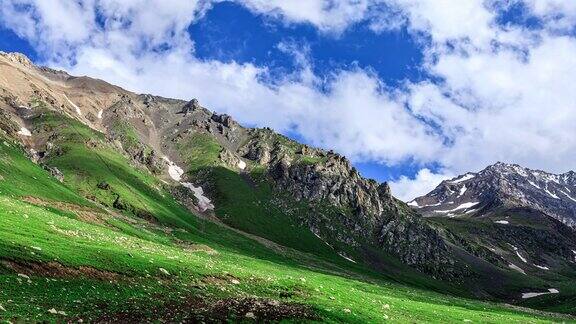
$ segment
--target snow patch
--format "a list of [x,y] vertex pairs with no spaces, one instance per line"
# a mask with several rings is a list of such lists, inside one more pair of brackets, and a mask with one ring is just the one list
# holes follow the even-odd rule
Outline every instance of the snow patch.
[[495,223],[508,225],[509,223],[509,221],[505,220],[498,220],[496,221],[495,222]]
[[178,166],[173,162],[166,157],[162,157],[164,158],[162,159],[168,163],[168,172],[171,178],[176,181],[180,181],[184,172],[184,170]]
[[466,184],[465,186],[464,184],[462,188],[460,188],[460,191],[458,197],[461,197],[467,190]]
[[548,288],[548,292],[544,292],[536,293],[535,292],[523,293],[522,296],[523,299],[531,298],[543,295],[550,294],[558,294],[559,292],[559,290],[554,288],[550,288],[549,290]]
[[414,200],[409,202],[408,201],[407,205],[415,207],[420,207],[416,201],[417,200]]
[[209,209],[214,209],[214,205],[212,204],[210,199],[204,195],[203,189],[200,187],[196,187],[192,184],[187,182],[182,182],[181,185],[193,191],[195,197],[197,198],[199,207],[201,211],[205,211]]
[[81,116],[82,116],[82,113],[79,107],[70,100],[66,95],[65,93],[64,95],[65,99],[75,108],[77,114]]
[[469,180],[470,179],[474,178],[475,176],[474,174],[468,173],[461,177],[449,182],[450,183],[454,184]]
[[467,202],[469,203],[464,203],[460,205],[453,209],[449,210],[438,210],[434,212],[438,213],[448,213],[456,211],[463,209],[468,209],[480,203],[478,202]]
[[508,243],[513,249],[519,258],[525,263],[527,263],[527,260],[519,253],[518,248],[513,245]]
[[246,167],[246,163],[244,161],[240,160],[237,165],[239,169],[244,170]]
[[524,168],[514,165],[513,166],[513,170],[520,175],[527,178],[528,174]]
[[346,256],[342,253],[338,252],[338,255],[347,260],[351,262],[355,263],[357,262],[352,259]]
[[541,189],[538,185],[533,182],[529,180],[528,179],[529,184],[530,184],[538,189]]
[[31,136],[32,136],[31,132],[26,128],[25,127],[21,127],[20,131],[17,132],[17,134],[24,136],[30,137]]
[[186,182],[180,182],[181,180],[184,173],[184,170],[175,164],[175,163],[168,159],[165,155],[163,158],[168,164],[168,172],[170,176],[173,180],[178,181],[183,186],[191,190],[194,194],[198,201],[198,205],[201,211],[205,211],[209,209],[214,209],[214,205],[212,204],[210,199],[204,195],[203,189],[200,187],[195,187],[192,183]]
[[561,199],[558,196],[549,191],[547,187],[544,189],[547,194],[556,199]]
[[440,206],[442,203],[443,202],[440,202],[435,204],[425,205],[419,206],[419,208],[430,207]]
[[534,264],[535,267],[543,270],[549,270],[549,268],[545,266],[542,266]]
[[510,263],[509,266],[510,268],[519,272],[525,275],[526,275],[525,271],[519,267],[514,264]]
[[103,110],[100,110],[98,113],[97,117],[98,119],[102,119],[103,114]]
[[571,200],[575,202],[576,202],[576,199],[575,199],[572,197],[567,193],[561,190],[559,191],[561,192],[565,195]]
[[331,245],[323,239],[320,235],[313,231],[312,232],[313,234],[324,243],[329,246],[329,247],[333,249],[332,245]]
[[17,107],[20,107],[18,108],[30,110],[33,108],[27,106],[21,105]]
[[518,250],[515,251],[518,257],[525,263],[527,263],[527,259],[526,259],[520,254]]

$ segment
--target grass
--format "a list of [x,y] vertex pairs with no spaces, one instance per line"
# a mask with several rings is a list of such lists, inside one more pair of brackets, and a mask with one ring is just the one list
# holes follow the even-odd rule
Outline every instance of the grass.
[[[439,224],[455,237],[465,238],[470,251],[474,253],[486,253],[489,248],[500,250],[499,254],[507,256],[504,261],[495,259],[502,271],[507,271],[509,275],[505,285],[494,285],[491,278],[487,278],[480,284],[495,295],[501,295],[504,299],[517,298],[523,292],[544,292],[551,288],[557,289],[562,293],[521,300],[518,305],[549,311],[569,313],[574,314],[576,302],[576,287],[572,276],[573,266],[566,261],[562,264],[554,262],[553,271],[543,271],[532,266],[540,263],[531,252],[538,251],[543,254],[553,254],[558,252],[558,243],[554,240],[563,235],[573,235],[569,232],[555,232],[552,225],[544,226],[548,222],[552,222],[548,218],[526,210],[516,210],[512,212],[504,210],[482,218],[472,216],[455,218],[435,217],[430,219],[434,223]],[[508,268],[509,263],[513,263],[524,269],[529,276],[523,275]],[[528,259],[527,263],[520,259],[511,246],[519,247],[522,255]],[[510,223],[505,225],[495,223],[495,220],[507,219]],[[563,273],[562,268],[572,267],[572,269]],[[559,242],[569,242],[569,238],[565,238]]]
[[[52,308],[65,312],[67,318],[96,319],[106,314],[113,314],[131,305],[145,309],[168,302],[178,296],[200,295],[204,298],[219,299],[235,296],[254,296],[311,305],[323,320],[355,322],[378,321],[386,317],[398,321],[461,321],[467,319],[474,321],[513,322],[537,321],[538,317],[517,312],[492,304],[464,300],[390,284],[372,284],[339,276],[319,273],[301,267],[295,264],[290,266],[221,250],[216,254],[188,251],[176,245],[155,243],[166,239],[146,240],[133,236],[118,229],[82,222],[6,197],[0,197],[1,215],[0,256],[4,259],[31,262],[55,261],[70,267],[87,266],[120,273],[137,279],[111,281],[59,278],[47,280],[40,276],[30,276],[30,283],[7,270],[0,274],[0,283],[4,287],[0,293],[0,304],[7,310],[0,315],[7,319],[58,319],[64,316],[47,313]],[[231,273],[239,283],[225,281],[214,284],[206,284],[200,289],[190,287],[202,285],[203,279],[209,277],[227,278]],[[171,277],[163,275],[159,268],[167,269]],[[103,305],[100,309],[87,305]],[[166,234],[148,234],[158,236]]]
[[[239,175],[223,168],[213,169],[219,191],[216,200],[218,213],[235,216],[227,221],[240,228],[283,243],[293,249],[272,247],[214,223],[198,218],[176,202],[160,182],[149,173],[132,166],[126,158],[109,147],[99,133],[59,116],[45,114],[34,123],[35,136],[42,136],[40,130],[48,130],[56,135],[50,138],[61,151],[48,157],[48,163],[60,169],[66,175],[64,184],[60,183],[39,166],[29,161],[17,145],[7,140],[5,145],[0,139],[0,302],[0,320],[20,321],[119,320],[130,314],[139,320],[156,319],[166,314],[170,320],[184,319],[188,316],[211,316],[189,305],[196,299],[212,304],[231,299],[257,298],[308,306],[316,315],[318,320],[329,322],[377,322],[387,319],[399,322],[460,322],[466,320],[477,322],[547,322],[558,318],[521,312],[500,305],[453,297],[392,282],[338,256],[298,223],[298,216],[307,206],[293,205],[294,218],[270,202],[270,188],[263,182],[254,187]],[[196,151],[187,158],[195,159],[197,167],[213,162],[218,148],[205,138],[198,137],[185,148]],[[113,210],[116,195],[137,209],[147,211],[153,218],[143,218],[132,209]],[[50,264],[69,270],[84,271],[84,277],[66,275],[66,271],[55,273]],[[51,203],[45,207],[22,201],[26,195]],[[110,185],[110,190],[99,189],[97,184],[104,181]],[[79,209],[91,211],[93,218],[79,213]],[[245,311],[230,316],[245,317]],[[31,272],[31,265],[41,265]],[[52,314],[51,309],[64,313]]]

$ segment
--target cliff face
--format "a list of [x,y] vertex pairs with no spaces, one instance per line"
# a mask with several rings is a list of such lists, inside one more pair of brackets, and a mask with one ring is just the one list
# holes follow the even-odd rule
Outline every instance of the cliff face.
[[448,248],[439,234],[402,202],[392,197],[388,183],[379,184],[373,180],[362,178],[358,172],[345,157],[333,152],[329,152],[294,143],[268,130],[256,130],[246,144],[239,148],[238,152],[245,158],[265,166],[270,179],[277,190],[287,192],[297,200],[307,201],[313,204],[324,204],[337,207],[341,211],[340,215],[327,221],[322,216],[306,219],[309,228],[316,233],[322,233],[326,236],[336,238],[349,245],[359,247],[365,245],[374,246],[400,258],[404,263],[423,271],[447,278],[455,277],[462,274],[455,267],[455,262],[449,255]]

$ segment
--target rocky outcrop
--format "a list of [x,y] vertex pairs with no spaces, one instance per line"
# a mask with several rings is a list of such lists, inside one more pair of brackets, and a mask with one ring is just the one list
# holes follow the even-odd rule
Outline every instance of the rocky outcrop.
[[442,278],[453,279],[463,276],[462,270],[457,268],[442,237],[422,219],[401,202],[392,197],[388,183],[379,184],[375,181],[363,178],[345,157],[338,154],[308,147],[288,140],[279,135],[270,134],[266,129],[254,136],[240,151],[243,157],[266,166],[272,184],[280,192],[288,192],[294,199],[322,206],[330,206],[342,211],[339,216],[326,220],[322,215],[304,220],[314,233],[325,233],[343,243],[359,248],[363,246],[374,246],[395,255],[405,263],[415,268]]
[[201,109],[201,107],[198,100],[194,98],[185,104],[180,112],[182,114],[185,116],[197,110]]

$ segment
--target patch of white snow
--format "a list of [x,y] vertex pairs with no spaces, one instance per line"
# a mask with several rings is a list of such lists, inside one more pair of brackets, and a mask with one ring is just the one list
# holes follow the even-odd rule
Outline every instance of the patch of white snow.
[[558,294],[559,292],[560,291],[554,288],[550,288],[549,290],[548,288],[548,292],[544,292],[536,293],[535,292],[525,293],[522,294],[522,298],[525,299],[531,298],[543,295],[550,294]]
[[509,221],[505,220],[498,220],[496,221],[495,222],[495,223],[508,225],[509,223]]
[[527,260],[519,253],[518,248],[513,245],[508,243],[513,249],[519,258],[525,263],[527,263]]
[[549,191],[547,187],[544,189],[547,194],[556,199],[561,199],[558,196]]
[[17,132],[17,134],[24,136],[30,137],[32,135],[30,131],[26,128],[25,127],[21,127],[20,131]]
[[478,202],[467,202],[469,203],[464,203],[460,205],[453,209],[449,210],[438,210],[434,212],[438,213],[448,213],[456,211],[463,209],[468,209],[480,203]]
[[464,184],[462,188],[460,188],[460,191],[458,197],[461,197],[467,190],[466,184],[465,186]]
[[518,250],[515,251],[518,257],[525,263],[527,263],[527,259],[526,259],[520,254]]
[[545,266],[542,266],[534,264],[535,267],[543,270],[549,270],[549,268]]
[[572,197],[567,193],[561,190],[559,191],[561,192],[565,195],[571,200],[575,202],[576,202],[576,199],[575,199]]
[[199,207],[201,211],[205,211],[209,209],[214,209],[214,205],[212,204],[210,199],[208,197],[204,196],[204,193],[202,187],[196,187],[192,184],[187,182],[182,182],[181,185],[193,191],[195,197],[197,198]]
[[102,119],[103,115],[103,110],[100,110],[98,113],[97,117],[98,119]]
[[246,167],[246,163],[244,161],[240,160],[237,165],[239,169],[244,170]]
[[474,178],[475,176],[474,174],[468,173],[461,177],[456,179],[457,180],[450,181],[450,183],[454,184],[469,180],[470,179]]
[[413,200],[409,202],[408,201],[407,205],[415,207],[420,207],[417,202],[416,200]]
[[510,263],[509,266],[510,268],[519,272],[525,275],[526,275],[525,271],[519,267],[514,264]]
[[162,157],[168,164],[168,172],[171,178],[176,181],[180,181],[184,172],[184,170],[178,166],[173,162],[166,157]]
[[429,207],[433,207],[438,206],[442,204],[442,202],[440,202],[435,204],[425,205],[419,206],[419,208]]
[[339,255],[343,258],[351,262],[356,263],[356,261],[355,261],[350,258],[346,256],[342,253],[338,252],[338,256]]
[[533,182],[529,180],[528,179],[529,184],[530,184],[538,189],[541,189],[538,185]]
[[79,107],[70,100],[66,95],[65,93],[64,95],[65,99],[70,103],[71,106],[75,108],[77,114],[81,116],[82,116],[82,113]]

